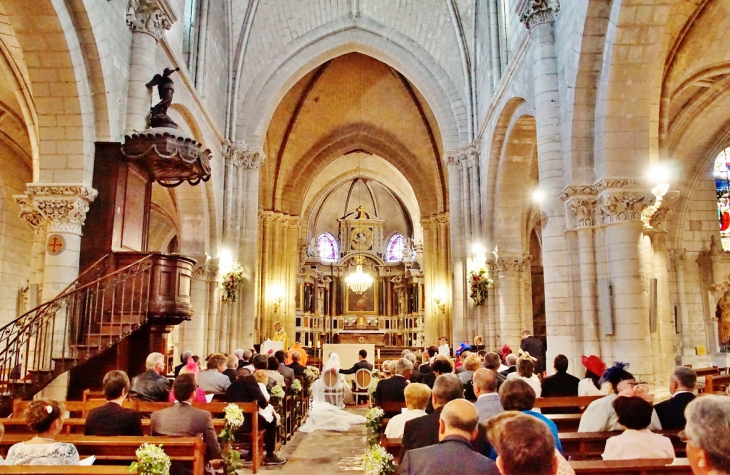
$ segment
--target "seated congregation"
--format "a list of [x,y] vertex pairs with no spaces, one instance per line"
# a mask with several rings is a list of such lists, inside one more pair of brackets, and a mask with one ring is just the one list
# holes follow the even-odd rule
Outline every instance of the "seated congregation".
[[[227,423],[228,404],[233,403],[242,409],[244,422],[235,428],[231,445],[242,454],[239,468],[252,467],[255,474],[259,465],[280,465],[287,462],[275,453],[297,430],[307,408],[303,394],[310,382],[305,376],[300,353],[279,351],[273,356],[238,350],[229,356],[214,353],[205,360],[206,369],[200,370],[198,357],[186,352],[181,355],[181,363],[168,378],[163,354],[154,352],[146,358],[146,370],[130,380],[125,372],[117,370],[108,372],[103,379],[103,399],[95,399],[93,392],[87,391],[83,401],[57,401],[39,398],[29,402],[16,400],[12,416],[1,425],[4,441],[0,443],[0,463],[7,465],[55,466],[79,464],[83,456],[96,455],[95,465],[125,463],[127,472],[131,462],[136,460],[135,452],[143,443],[162,444],[171,461],[171,474],[224,473],[220,438]],[[168,453],[171,439],[187,446],[175,453]],[[66,416],[79,412],[82,418]],[[112,454],[113,446],[119,451]]]
[[372,394],[372,405],[382,407],[380,446],[395,457],[399,473],[413,475],[492,473],[506,475],[542,475],[595,473],[663,473],[730,474],[730,398],[726,391],[697,383],[697,372],[687,367],[676,367],[670,379],[670,398],[656,404],[646,385],[635,378],[622,362],[608,367],[596,356],[583,357],[587,377],[582,380],[568,373],[568,359],[562,355],[554,357],[554,375],[546,376],[536,368],[540,363],[526,351],[519,355],[463,351],[453,360],[441,354],[435,346],[424,351],[422,365],[414,364],[414,354],[405,349],[399,361],[385,361],[381,377]]

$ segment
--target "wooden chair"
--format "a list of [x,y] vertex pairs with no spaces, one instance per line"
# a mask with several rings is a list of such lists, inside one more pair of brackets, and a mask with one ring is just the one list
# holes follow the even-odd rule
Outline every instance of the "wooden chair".
[[357,406],[360,397],[365,397],[369,403],[370,397],[368,388],[372,380],[372,372],[364,368],[360,368],[355,374],[355,390],[353,393],[355,403]]
[[104,391],[90,390],[92,389],[85,389],[83,392],[82,397],[82,401],[87,401],[93,399],[101,399],[106,401],[106,397]]
[[534,406],[536,408],[562,408],[587,407],[592,402],[605,396],[585,396],[583,397],[544,397],[536,398]]
[[710,375],[706,376],[704,392],[708,394],[724,394],[730,384],[730,375],[721,375]]
[[344,400],[344,387],[338,387],[339,377],[337,370],[332,369],[321,375],[322,382],[324,386],[324,393],[325,401],[333,405],[337,405]]

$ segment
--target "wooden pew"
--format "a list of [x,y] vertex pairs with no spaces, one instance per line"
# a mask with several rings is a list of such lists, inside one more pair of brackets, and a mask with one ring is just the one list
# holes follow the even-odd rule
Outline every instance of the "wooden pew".
[[398,461],[402,444],[402,438],[395,438],[389,439],[383,435],[380,441],[380,445],[385,448],[387,452],[393,455],[394,459]]
[[674,475],[679,475],[692,474],[692,470],[687,459],[680,458],[673,461],[669,459],[626,460],[618,461],[571,461],[570,463],[577,475],[613,475],[617,474],[626,475],[647,475],[651,474]]
[[[610,437],[621,434],[620,430],[615,432],[571,433],[559,433],[560,440],[566,459],[572,458],[574,460],[600,460],[605,448],[606,440]],[[659,434],[669,437],[674,447],[676,457],[686,457],[686,444],[679,439],[679,431],[658,431]]]
[[[205,445],[201,434],[194,437],[103,437],[73,435],[59,435],[56,440],[73,444],[82,458],[94,455],[97,460],[94,464],[103,464],[104,462],[131,463],[136,460],[136,450],[144,443],[163,445],[163,449],[172,461],[193,463],[193,475],[204,475],[204,467]],[[5,457],[11,446],[19,442],[31,439],[34,434],[6,434],[0,442],[0,453]]]
[[708,394],[724,394],[726,390],[730,384],[730,375],[709,375],[706,376],[704,392]]
[[[6,434],[28,434],[33,433],[27,425],[24,419],[20,418],[9,418],[0,420],[4,426]],[[64,420],[64,424],[61,434],[77,434],[81,435],[85,432],[86,418],[68,418]],[[225,424],[225,420],[221,418],[214,418],[213,423],[216,433],[220,433]],[[143,432],[145,436],[151,435],[151,419],[143,419],[142,424]]]
[[577,432],[580,422],[581,418],[581,414],[545,414],[545,416],[554,422],[557,426],[559,432]]
[[585,407],[595,400],[600,399],[605,396],[585,396],[583,397],[556,397],[536,398],[534,406],[536,408],[555,408],[578,407]]
[[64,475],[68,474],[79,475],[113,475],[130,474],[129,467],[125,465],[123,466],[108,466],[94,465],[92,466],[4,466],[0,469],[0,473],[4,473],[24,475]]

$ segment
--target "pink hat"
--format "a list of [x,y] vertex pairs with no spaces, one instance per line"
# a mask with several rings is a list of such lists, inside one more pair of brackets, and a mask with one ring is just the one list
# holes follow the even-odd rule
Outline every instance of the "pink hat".
[[186,367],[189,371],[197,377],[199,375],[200,369],[198,365],[192,358],[193,357],[189,358],[187,362]]
[[606,370],[606,366],[604,362],[598,357],[593,355],[587,357],[585,356],[582,357],[582,364],[590,371],[597,376],[601,376]]
[[502,359],[504,360],[506,357],[508,355],[512,353],[512,351],[508,345],[506,343],[501,350]]

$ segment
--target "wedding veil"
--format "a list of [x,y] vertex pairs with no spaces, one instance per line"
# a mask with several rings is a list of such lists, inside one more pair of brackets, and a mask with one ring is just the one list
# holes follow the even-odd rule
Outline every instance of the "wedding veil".
[[341,369],[341,365],[339,357],[337,353],[331,352],[328,360],[325,364],[323,368],[322,375],[326,372],[331,369],[335,369],[339,371]]

